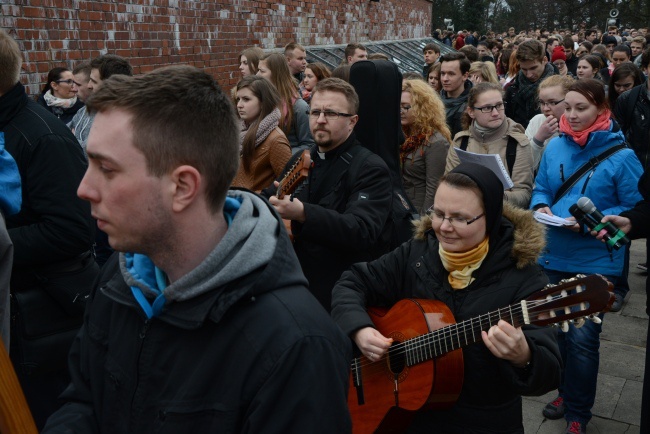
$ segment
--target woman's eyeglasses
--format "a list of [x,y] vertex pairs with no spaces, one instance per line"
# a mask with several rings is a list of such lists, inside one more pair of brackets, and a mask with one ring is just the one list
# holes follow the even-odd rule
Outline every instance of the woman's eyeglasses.
[[565,101],[562,99],[558,101],[547,101],[539,100],[538,103],[538,108],[541,109],[545,106],[547,106],[550,108],[552,108]]
[[427,211],[434,223],[442,225],[445,219],[454,227],[459,228],[465,227],[473,223],[485,215],[484,213],[481,214],[473,218],[469,219],[462,217],[445,217],[444,213],[436,210],[431,206]]
[[80,86],[80,84],[76,82],[72,79],[59,79],[61,80],[56,80],[55,83],[62,84],[60,83],[65,83],[71,86],[72,85]]
[[500,111],[504,109],[505,108],[503,103],[498,103],[495,105],[488,105],[480,107],[473,107],[474,110],[478,110],[482,112],[483,113],[490,113],[494,110]]

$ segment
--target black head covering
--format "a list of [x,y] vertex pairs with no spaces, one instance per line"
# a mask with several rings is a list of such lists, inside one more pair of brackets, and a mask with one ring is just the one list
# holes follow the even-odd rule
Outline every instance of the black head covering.
[[616,38],[617,37],[615,37],[611,35],[604,35],[602,38],[602,42],[600,42],[604,45],[611,44],[617,44],[618,46],[618,42]]
[[461,163],[449,173],[459,173],[467,176],[473,180],[478,186],[483,196],[483,205],[485,210],[486,226],[486,231],[491,240],[491,242],[495,240],[500,226],[503,209],[504,189],[503,184],[496,174],[491,170],[481,165],[473,163]]

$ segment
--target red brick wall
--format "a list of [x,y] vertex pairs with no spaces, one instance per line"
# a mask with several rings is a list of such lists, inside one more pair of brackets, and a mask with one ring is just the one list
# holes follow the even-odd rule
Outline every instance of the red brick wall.
[[249,46],[258,45],[265,49],[279,48],[294,40],[304,45],[317,45],[427,37],[430,33],[431,3],[427,0],[382,0],[375,2],[364,0],[329,0],[285,1],[281,2],[238,0],[225,1],[141,0],[126,2],[111,0],[3,0],[0,9],[0,26],[17,38],[24,55],[23,80],[31,94],[36,94],[46,78],[47,71],[56,66],[72,66],[101,54],[108,53],[120,55],[129,59],[136,73],[146,72],[160,66],[178,63],[188,63],[209,71],[226,87],[236,84],[238,78],[237,59],[239,52]]

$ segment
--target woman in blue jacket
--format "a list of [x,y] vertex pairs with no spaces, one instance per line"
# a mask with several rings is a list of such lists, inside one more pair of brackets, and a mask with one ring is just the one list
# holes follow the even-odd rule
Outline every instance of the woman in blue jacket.
[[[632,149],[624,148],[589,170],[559,198],[554,198],[562,184],[585,164],[608,149],[626,141],[615,121],[611,120],[611,114],[602,84],[594,79],[576,80],[565,96],[565,113],[560,120],[560,135],[549,143],[542,159],[532,195],[531,206],[537,211],[575,221],[568,209],[582,197],[588,197],[603,214],[617,214],[634,206],[642,198],[636,186],[643,170]],[[558,336],[565,367],[558,398],[546,406],[543,412],[547,418],[556,419],[564,416],[567,421],[567,432],[581,433],[586,431],[595,397],[599,358],[599,336],[602,325],[589,321],[580,329],[571,324],[567,333],[560,331]],[[578,222],[568,227],[549,227],[547,238],[547,249],[539,260],[552,283],[579,273],[591,274],[599,273],[614,281],[622,275],[625,258],[624,249],[613,250],[589,235],[588,230]]]

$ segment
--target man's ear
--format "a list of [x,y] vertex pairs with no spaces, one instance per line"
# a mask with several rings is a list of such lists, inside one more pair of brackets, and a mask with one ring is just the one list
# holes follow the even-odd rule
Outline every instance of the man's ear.
[[181,212],[192,204],[199,197],[200,193],[202,181],[202,177],[199,171],[195,167],[187,165],[182,165],[175,169],[170,176],[172,185],[172,210],[175,212]]

